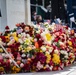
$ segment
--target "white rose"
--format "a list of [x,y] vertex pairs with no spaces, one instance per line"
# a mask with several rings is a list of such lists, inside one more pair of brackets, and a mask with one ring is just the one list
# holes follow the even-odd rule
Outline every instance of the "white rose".
[[55,51],[54,49],[54,53],[59,54],[59,51],[56,49]]

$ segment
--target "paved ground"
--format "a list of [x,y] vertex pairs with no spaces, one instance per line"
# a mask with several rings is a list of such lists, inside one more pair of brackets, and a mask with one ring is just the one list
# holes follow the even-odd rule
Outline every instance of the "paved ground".
[[64,70],[60,71],[47,72],[40,72],[28,73],[15,74],[3,74],[6,75],[76,75],[76,64],[72,65],[68,67],[65,67]]

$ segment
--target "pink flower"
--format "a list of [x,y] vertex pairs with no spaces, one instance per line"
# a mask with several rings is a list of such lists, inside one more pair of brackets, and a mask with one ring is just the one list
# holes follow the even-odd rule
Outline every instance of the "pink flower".
[[23,62],[22,64],[21,62],[20,67],[23,68],[24,66]]

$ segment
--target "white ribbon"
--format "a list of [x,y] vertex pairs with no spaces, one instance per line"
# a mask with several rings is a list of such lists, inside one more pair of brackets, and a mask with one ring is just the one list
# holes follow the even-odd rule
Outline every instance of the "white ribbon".
[[0,42],[0,45],[5,52],[9,57],[15,65],[19,68],[18,64],[15,62],[6,50],[2,45]]

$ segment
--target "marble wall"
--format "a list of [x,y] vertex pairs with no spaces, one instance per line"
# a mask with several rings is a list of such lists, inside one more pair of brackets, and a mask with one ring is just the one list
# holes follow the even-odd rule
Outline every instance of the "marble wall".
[[30,0],[0,0],[0,7],[2,15],[2,17],[0,17],[0,32],[3,31],[4,31],[4,28],[7,24],[11,29],[15,28],[15,24],[17,23],[21,23],[22,22],[27,23],[25,24],[31,23],[30,10]]

